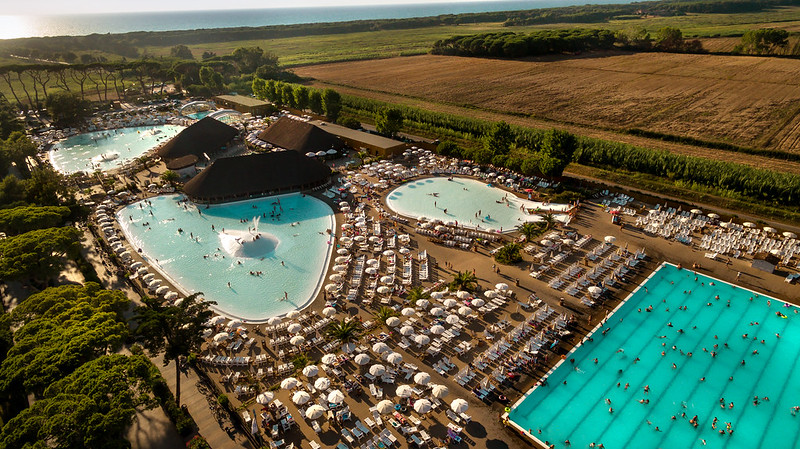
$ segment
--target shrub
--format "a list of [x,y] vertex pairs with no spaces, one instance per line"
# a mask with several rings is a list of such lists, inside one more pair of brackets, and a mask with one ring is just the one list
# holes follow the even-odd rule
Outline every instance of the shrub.
[[361,122],[356,119],[352,117],[341,117],[338,121],[339,124],[348,128],[355,129],[357,130],[361,128]]
[[521,246],[517,243],[509,243],[498,249],[494,256],[496,261],[500,263],[510,265],[520,263],[523,259],[521,253]]
[[197,435],[191,439],[187,445],[187,449],[211,449],[211,447],[207,441],[200,435]]

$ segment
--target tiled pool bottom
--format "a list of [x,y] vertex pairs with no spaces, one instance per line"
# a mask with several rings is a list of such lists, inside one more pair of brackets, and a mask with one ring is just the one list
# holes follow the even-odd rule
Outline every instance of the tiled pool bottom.
[[[592,334],[592,339],[577,347],[547,378],[547,386],[532,389],[509,413],[510,421],[539,441],[560,447],[585,448],[593,443],[609,449],[636,448],[641,449],[706,447],[711,448],[796,448],[800,442],[800,416],[794,416],[793,407],[800,405],[800,379],[797,361],[800,356],[800,319],[794,306],[670,264],[663,264]],[[697,427],[690,421],[696,416]]]

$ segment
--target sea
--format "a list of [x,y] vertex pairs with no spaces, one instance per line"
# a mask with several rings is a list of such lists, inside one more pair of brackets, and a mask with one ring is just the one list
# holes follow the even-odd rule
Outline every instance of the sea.
[[[53,36],[79,36],[92,34],[123,33],[137,31],[161,31],[263,26],[382,19],[422,17],[452,14],[523,10],[588,4],[586,0],[498,0],[487,1],[435,3],[366,5],[334,7],[306,7],[259,9],[123,13],[85,14],[49,16],[45,15],[28,16],[12,15],[0,15],[0,39]],[[592,4],[626,3],[626,0],[593,0]]]

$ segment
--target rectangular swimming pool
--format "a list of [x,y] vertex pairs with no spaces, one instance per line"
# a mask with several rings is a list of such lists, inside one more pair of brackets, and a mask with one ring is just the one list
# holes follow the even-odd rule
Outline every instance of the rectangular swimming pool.
[[795,306],[665,262],[582,344],[575,348],[548,376],[546,385],[532,389],[513,407],[508,416],[511,423],[540,442],[566,448],[604,447],[609,449],[707,448],[748,448],[791,449],[800,445],[800,411],[793,408],[800,405],[800,317]]

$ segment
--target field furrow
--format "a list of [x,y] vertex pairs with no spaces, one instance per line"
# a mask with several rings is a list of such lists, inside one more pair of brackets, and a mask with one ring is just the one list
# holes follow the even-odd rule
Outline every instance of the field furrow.
[[784,143],[796,141],[799,131],[791,118],[800,105],[800,64],[793,60],[775,58],[649,53],[624,53],[612,52],[571,57],[554,56],[519,60],[502,60],[435,56],[431,55],[321,65],[296,68],[299,75],[363,92],[416,99],[444,106],[463,106],[501,113],[532,116],[541,121],[601,130],[621,130],[633,128],[757,148],[768,141],[767,148],[775,148],[800,153],[800,148]]

